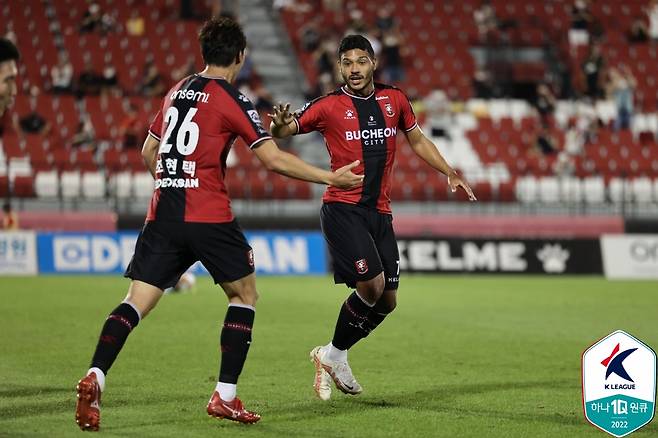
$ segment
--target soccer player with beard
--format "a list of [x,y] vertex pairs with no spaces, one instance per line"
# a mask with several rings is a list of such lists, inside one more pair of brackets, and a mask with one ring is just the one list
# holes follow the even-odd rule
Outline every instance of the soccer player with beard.
[[184,78],[168,92],[150,128],[142,150],[144,160],[155,179],[155,188],[144,226],[137,240],[134,254],[125,274],[131,281],[126,298],[110,313],[103,326],[89,370],[77,387],[76,421],[82,430],[98,430],[100,422],[100,402],[106,375],[130,334],[156,305],[166,289],[176,284],[180,276],[199,259],[224,291],[229,302],[220,334],[221,362],[218,381],[207,407],[208,415],[245,423],[254,423],[260,419],[259,415],[246,409],[236,394],[237,383],[251,343],[257,293],[255,282],[253,253],[232,213],[225,183],[227,154],[239,135],[268,169],[287,176],[348,190],[361,185],[363,178],[349,171],[360,163],[356,161],[332,172],[313,167],[295,156],[280,150],[262,125],[258,114],[251,102],[232,85],[244,62],[246,41],[243,31],[234,20],[218,17],[207,22],[200,31],[199,40],[206,67],[204,71]]
[[323,134],[330,156],[332,170],[356,160],[362,163],[353,171],[365,176],[363,186],[352,189],[328,188],[323,198],[323,205],[320,213],[322,229],[333,260],[335,283],[344,283],[355,290],[344,302],[339,312],[332,341],[325,345],[316,347],[309,353],[315,366],[314,388],[319,398],[327,401],[331,395],[331,379],[344,394],[358,394],[363,390],[352,373],[346,357],[348,349],[372,332],[396,306],[396,293],[399,283],[399,254],[393,229],[390,202],[391,175],[396,151],[396,137],[399,130],[404,133],[413,151],[433,168],[447,176],[452,192],[461,187],[472,202],[476,199],[470,187],[445,160],[436,147],[419,128],[409,101],[403,92],[395,87],[373,82],[373,76],[377,63],[371,43],[362,35],[348,35],[341,41],[338,52],[338,65],[345,84],[333,92],[308,103],[292,115],[288,105],[277,105],[272,115],[271,132],[277,138],[317,131]]

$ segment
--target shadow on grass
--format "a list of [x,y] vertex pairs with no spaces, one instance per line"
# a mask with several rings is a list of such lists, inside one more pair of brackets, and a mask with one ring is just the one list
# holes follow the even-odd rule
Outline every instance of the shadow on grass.
[[[539,406],[535,412],[527,412],[485,409],[480,406],[467,407],[464,401],[460,401],[460,407],[455,407],[454,402],[457,398],[467,395],[487,394],[512,390],[557,389],[573,389],[573,381],[564,381],[495,382],[487,383],[470,383],[459,385],[437,385],[423,390],[406,393],[393,393],[384,397],[370,397],[366,394],[347,398],[339,394],[329,403],[314,402],[312,407],[305,409],[298,407],[282,406],[273,410],[269,410],[267,414],[277,416],[277,420],[292,421],[303,421],[321,415],[337,416],[354,414],[358,405],[360,411],[374,411],[382,409],[405,409],[425,413],[431,412],[465,416],[481,416],[523,422],[540,422],[564,425],[584,425],[586,420],[576,413],[556,413],[542,412]],[[538,407],[542,401],[537,399]]]

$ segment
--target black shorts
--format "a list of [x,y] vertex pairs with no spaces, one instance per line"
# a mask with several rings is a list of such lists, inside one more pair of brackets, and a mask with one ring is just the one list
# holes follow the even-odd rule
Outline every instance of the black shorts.
[[321,222],[323,233],[328,245],[334,268],[334,278],[336,283],[343,283],[352,288],[356,287],[356,282],[369,280],[376,277],[383,271],[385,276],[385,290],[394,290],[398,288],[399,282],[399,254],[392,223],[392,216],[356,205],[336,202],[324,204],[321,210]]
[[236,220],[226,223],[200,223],[153,221],[146,223],[140,233],[136,244],[134,254],[123,276],[136,280],[142,281],[162,289],[174,286],[182,274],[196,261],[200,261],[209,272],[216,283],[235,281],[254,272],[254,263],[253,252]]

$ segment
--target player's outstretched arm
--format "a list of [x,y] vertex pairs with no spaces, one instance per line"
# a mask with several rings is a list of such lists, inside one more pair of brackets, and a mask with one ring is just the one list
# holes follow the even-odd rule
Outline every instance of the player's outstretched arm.
[[268,114],[272,120],[270,124],[270,131],[275,138],[284,138],[295,134],[297,129],[296,125],[294,121],[294,117],[290,112],[290,102],[285,105],[280,103],[272,108],[274,113]]
[[141,154],[146,165],[148,169],[154,178],[156,178],[156,161],[160,142],[153,137],[150,133],[145,140],[142,149]]
[[454,193],[459,186],[468,194],[470,202],[477,200],[472,190],[468,184],[447,162],[441,154],[435,144],[426,137],[417,125],[414,129],[406,133],[407,138],[411,147],[416,154],[435,169],[445,174],[448,178],[448,184]]
[[321,184],[325,184],[342,189],[352,189],[362,185],[364,175],[356,175],[350,171],[359,165],[359,160],[355,161],[348,165],[342,167],[334,172],[324,170],[309,164],[292,154],[286,152],[279,149],[275,142],[271,140],[265,140],[253,151],[258,158],[268,169],[289,177]]

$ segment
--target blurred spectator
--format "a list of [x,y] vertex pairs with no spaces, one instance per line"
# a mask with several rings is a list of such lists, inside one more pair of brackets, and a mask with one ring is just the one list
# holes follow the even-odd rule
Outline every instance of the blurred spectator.
[[658,43],[658,0],[652,0],[649,5],[646,11],[649,19],[649,36],[654,43]]
[[320,30],[322,27],[322,20],[320,16],[315,16],[300,28],[298,32],[301,48],[306,52],[313,52],[320,47],[322,37]]
[[262,85],[251,87],[247,81],[243,81],[241,82],[236,82],[239,91],[252,101],[257,111],[270,111],[273,105],[272,97]]
[[73,136],[70,141],[71,146],[77,148],[93,148],[95,145],[95,132],[90,118],[88,114],[81,114],[79,122],[77,127],[76,132]]
[[77,94],[79,98],[89,95],[98,95],[104,83],[103,77],[96,73],[90,59],[85,59],[85,68],[78,78],[77,89]]
[[136,107],[133,103],[129,103],[126,113],[123,119],[120,123],[119,130],[119,135],[121,139],[123,147],[128,149],[132,148],[136,148],[139,146],[140,138],[143,134],[143,131],[140,118]]
[[564,152],[570,155],[576,156],[584,154],[585,134],[579,125],[577,121],[570,121],[567,129],[565,133],[565,143]]
[[102,13],[100,6],[96,3],[91,3],[82,18],[79,28],[80,33],[91,33],[93,32],[108,33],[114,30],[116,26],[116,21],[113,16],[108,13]]
[[561,177],[573,176],[575,174],[576,168],[575,162],[573,157],[564,151],[558,153],[557,157],[553,165],[553,171],[556,176]]
[[555,109],[556,99],[548,85],[544,84],[538,84],[536,91],[536,98],[533,104],[538,114],[543,127],[548,128],[552,125],[552,117]]
[[364,19],[364,13],[359,9],[355,8],[350,10],[349,15],[349,22],[346,29],[345,34],[364,34],[368,32],[368,27]]
[[394,16],[394,4],[390,2],[378,9],[375,24],[379,32],[384,33],[391,30],[397,28],[397,24],[396,20]]
[[324,40],[318,50],[313,54],[318,72],[318,75],[329,73],[333,79],[336,75],[336,55],[338,47],[338,43],[336,39],[332,37],[329,37]]
[[390,83],[399,82],[404,80],[404,73],[402,55],[402,45],[401,34],[396,30],[389,30],[383,34],[382,41],[382,55],[383,63],[382,74],[385,81]]
[[476,97],[486,99],[493,97],[493,81],[490,73],[486,69],[482,67],[478,67],[475,72],[472,81],[473,86]]
[[85,12],[82,19],[79,29],[81,33],[90,33],[100,29],[102,21],[102,15],[101,10],[99,5],[95,3],[91,3]]
[[19,127],[22,134],[39,134],[45,136],[50,132],[51,125],[38,111],[37,99],[36,96],[32,96],[29,101],[30,111],[29,113],[24,115],[19,118]]
[[52,91],[55,93],[68,93],[72,92],[73,80],[73,67],[68,58],[65,52],[61,52],[58,58],[58,64],[53,66],[51,69],[51,73]]
[[179,67],[172,70],[171,77],[172,81],[176,83],[182,79],[196,73],[195,58],[192,56],[190,56],[185,64]]
[[126,22],[126,33],[130,36],[142,36],[145,31],[145,21],[137,9],[133,9],[130,16]]
[[473,17],[481,39],[486,39],[491,32],[497,29],[498,23],[494,8],[489,0],[482,0],[480,7],[474,10]]
[[13,211],[10,201],[6,201],[3,205],[3,209],[2,230],[15,230],[19,229],[19,224],[18,217],[15,211]]
[[575,1],[571,9],[571,27],[569,33],[569,42],[572,47],[589,44],[590,37],[589,36],[589,29],[592,19],[590,9],[589,0],[575,0]]
[[144,74],[139,89],[140,93],[148,97],[154,97],[161,96],[165,91],[166,87],[163,78],[154,62],[151,60],[147,60],[144,67]]
[[103,70],[102,79],[102,84],[101,89],[103,93],[117,94],[119,90],[119,84],[116,69],[113,65],[107,64]]
[[605,64],[604,58],[603,58],[599,44],[591,44],[589,53],[583,64],[583,71],[586,81],[586,95],[594,99],[602,98],[603,90],[601,84],[601,72]]
[[632,23],[628,35],[629,42],[634,43],[643,43],[648,41],[649,37],[648,30],[646,25],[642,19],[638,18]]
[[608,96],[614,100],[617,111],[617,115],[615,119],[614,126],[614,130],[626,129],[630,128],[634,107],[633,96],[637,83],[635,78],[627,65],[622,65],[619,69],[612,67],[609,72],[610,76],[608,86]]
[[450,109],[450,101],[443,90],[433,90],[424,100],[424,105],[426,117],[425,126],[425,131],[429,133],[431,137],[436,137],[443,138],[450,140],[449,130],[453,125],[453,120],[452,113]]
[[535,145],[537,152],[544,156],[556,154],[557,150],[556,143],[555,139],[548,128],[542,127],[539,132],[537,136]]

